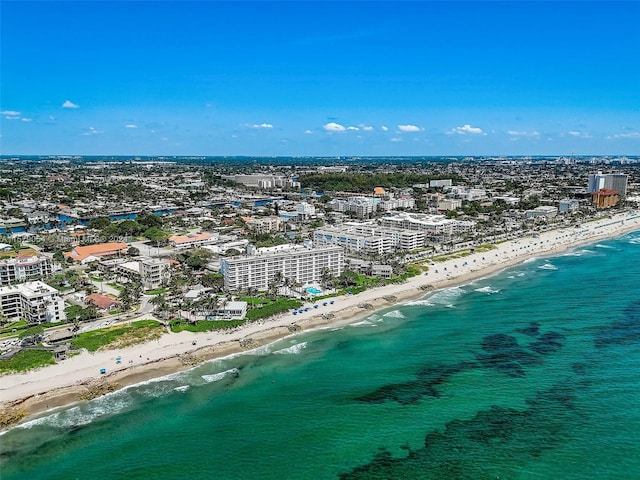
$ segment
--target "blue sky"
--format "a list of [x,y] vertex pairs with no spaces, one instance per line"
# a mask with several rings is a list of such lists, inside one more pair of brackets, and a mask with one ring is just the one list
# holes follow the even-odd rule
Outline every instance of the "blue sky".
[[2,1],[1,6],[1,154],[168,155],[501,155],[640,154],[640,2],[364,2],[171,2],[77,1]]

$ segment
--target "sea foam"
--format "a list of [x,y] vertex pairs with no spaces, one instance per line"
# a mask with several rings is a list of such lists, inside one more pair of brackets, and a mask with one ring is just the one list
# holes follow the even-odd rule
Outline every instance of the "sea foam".
[[290,346],[290,347],[279,350],[272,352],[275,354],[297,354],[301,353],[302,350],[306,348],[307,344],[307,342],[303,342],[298,344],[297,344]]
[[546,263],[538,267],[539,269],[550,270],[557,270],[558,268],[554,265],[550,263]]
[[209,383],[221,380],[228,376],[232,376],[235,377],[239,376],[239,371],[236,367],[228,370],[214,374],[202,375],[202,379],[207,383]]
[[500,289],[492,289],[491,286],[487,286],[483,287],[475,289],[476,292],[491,294],[499,293],[500,291]]

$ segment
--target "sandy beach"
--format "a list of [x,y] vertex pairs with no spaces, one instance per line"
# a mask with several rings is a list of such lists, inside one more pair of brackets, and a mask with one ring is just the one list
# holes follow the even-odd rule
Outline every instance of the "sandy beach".
[[[373,288],[358,294],[332,298],[335,303],[318,307],[294,316],[289,312],[267,320],[248,324],[228,332],[211,332],[197,333],[185,332],[164,334],[159,340],[116,350],[97,351],[93,353],[83,352],[57,364],[26,373],[1,376],[0,385],[0,407],[21,407],[30,415],[79,401],[79,393],[86,390],[87,385],[102,381],[114,382],[123,387],[186,369],[199,362],[222,357],[276,341],[297,331],[331,327],[353,322],[378,310],[429,294],[433,291],[466,283],[478,278],[485,277],[534,257],[551,256],[574,246],[620,235],[640,228],[640,212],[631,212],[583,224],[579,227],[565,228],[542,233],[537,236],[517,239],[498,244],[494,249],[444,261],[429,265],[429,271],[425,274],[413,277],[402,284]],[[102,367],[107,369],[106,375],[99,374]],[[120,363],[115,362],[116,357],[121,357]]]

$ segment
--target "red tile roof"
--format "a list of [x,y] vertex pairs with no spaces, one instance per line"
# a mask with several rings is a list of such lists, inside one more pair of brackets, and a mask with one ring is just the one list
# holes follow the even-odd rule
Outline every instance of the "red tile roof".
[[84,301],[87,304],[91,303],[100,309],[106,309],[118,303],[117,301],[107,296],[98,293],[94,293],[87,296]]
[[127,244],[123,242],[111,242],[113,243],[96,244],[98,245],[80,246],[76,247],[70,252],[64,253],[64,256],[76,261],[81,261],[92,255],[97,256],[114,255],[120,253],[124,253],[127,247]]

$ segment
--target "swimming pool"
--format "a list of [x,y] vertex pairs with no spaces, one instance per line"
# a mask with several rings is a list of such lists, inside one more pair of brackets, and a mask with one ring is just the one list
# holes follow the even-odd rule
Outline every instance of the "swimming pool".
[[314,287],[309,287],[305,290],[310,294],[316,295],[322,293],[322,291],[321,290]]

